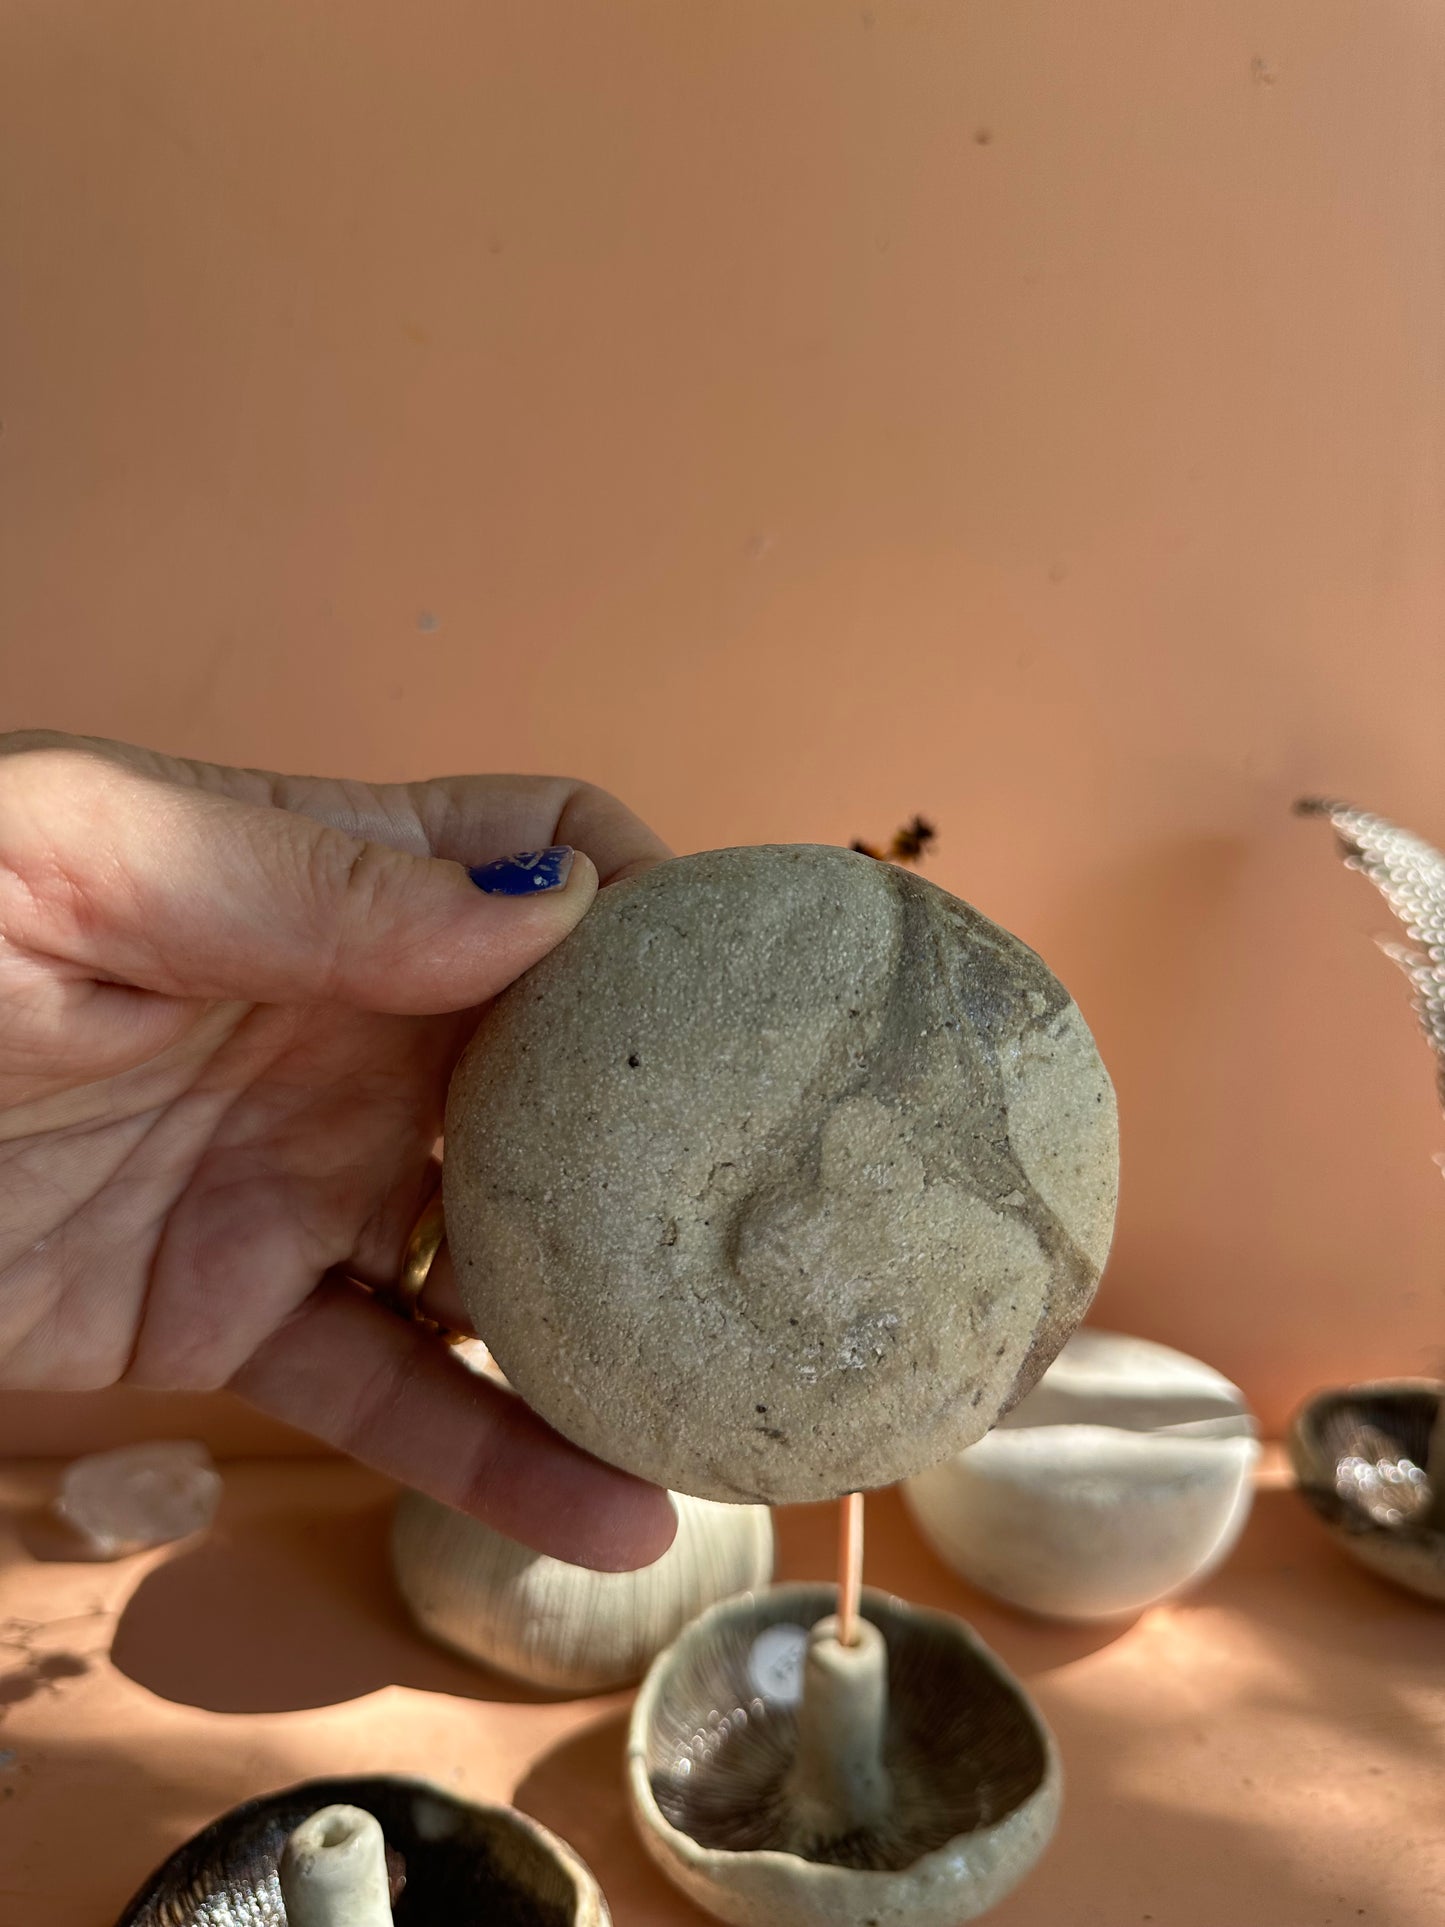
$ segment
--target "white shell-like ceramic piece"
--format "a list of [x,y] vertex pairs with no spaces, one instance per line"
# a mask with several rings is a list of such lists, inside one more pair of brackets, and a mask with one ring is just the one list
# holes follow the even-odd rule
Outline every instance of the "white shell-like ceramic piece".
[[835,1832],[818,1832],[818,1777],[797,1772],[812,1751],[805,1736],[812,1644],[837,1603],[832,1586],[786,1585],[721,1603],[696,1621],[653,1663],[635,1704],[628,1740],[628,1786],[639,1834],[653,1861],[694,1903],[733,1927],[953,1927],[992,1908],[1034,1865],[1057,1824],[1061,1782],[1056,1748],[1028,1694],[959,1620],[870,1591],[863,1594],[862,1617],[882,1636],[887,1670],[882,1796],[859,1785],[845,1757],[869,1708],[826,1707],[822,1735],[836,1743],[848,1792],[868,1795]]
[[398,1500],[392,1535],[392,1563],[398,1585],[419,1627],[430,1636],[468,1657],[533,1686],[568,1693],[598,1692],[637,1681],[652,1660],[700,1611],[733,1594],[767,1584],[773,1566],[773,1532],[768,1507],[723,1504],[673,1494],[678,1523],[674,1542],[658,1561],[638,1572],[604,1573],[581,1568],[537,1553],[421,1494],[407,1492]]
[[905,1483],[906,1502],[933,1549],[964,1578],[1005,1601],[1042,1616],[1087,1622],[1132,1614],[1203,1577],[1227,1556],[1247,1521],[1259,1448],[1254,1423],[1239,1389],[1210,1367],[1177,1351],[1143,1340],[1085,1328],[1072,1336],[1037,1386],[983,1441]]

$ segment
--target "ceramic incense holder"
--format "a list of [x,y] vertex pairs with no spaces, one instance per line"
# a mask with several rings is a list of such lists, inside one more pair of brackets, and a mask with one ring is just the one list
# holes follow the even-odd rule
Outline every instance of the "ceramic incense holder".
[[392,1535],[392,1563],[398,1585],[420,1629],[449,1647],[528,1684],[566,1694],[598,1692],[637,1681],[651,1661],[699,1612],[728,1595],[767,1584],[772,1575],[773,1537],[770,1512],[764,1507],[732,1506],[676,1495],[677,1536],[661,1558],[641,1571],[603,1574],[539,1554],[421,1494],[404,1493],[397,1502]]
[[1039,1384],[984,1440],[906,1483],[905,1500],[933,1550],[964,1578],[1005,1601],[1042,1616],[1085,1622],[1135,1613],[1207,1575],[1233,1548],[1249,1515],[1258,1450],[1255,1424],[1238,1389],[1211,1367],[1161,1345],[1093,1329],[1075,1333]]
[[1060,1797],[1060,1771],[1052,1739],[1024,1690],[958,1620],[865,1590],[856,1646],[838,1641],[834,1587],[789,1585],[719,1604],[693,1623],[650,1669],[636,1702],[628,1742],[629,1793],[643,1843],[664,1872],[699,1906],[736,1927],[952,1927],[994,1905],[1034,1864],[1054,1828]]
[[[381,1776],[315,1781],[248,1802],[228,1812],[186,1843],[154,1874],[121,1915],[116,1927],[308,1927],[307,1920],[287,1922],[279,1867],[295,1832],[330,1808],[352,1808],[376,1819],[383,1837],[396,1927],[609,1927],[610,1917],[595,1879],[577,1855],[552,1833],[513,1809],[471,1805],[422,1782]],[[332,1905],[311,1885],[301,1905]],[[368,1905],[375,1898],[375,1883],[363,1880],[360,1891]],[[338,1905],[353,1899],[343,1878]]]
[[1445,1384],[1421,1378],[1368,1383],[1319,1393],[1308,1402],[1292,1422],[1289,1444],[1299,1491],[1347,1552],[1374,1572],[1429,1599],[1445,1602]]
[[600,1457],[666,1488],[724,1501],[781,1502],[836,1497],[912,1474],[978,1439],[1037,1379],[1088,1306],[1110,1243],[1118,1179],[1114,1095],[1087,1028],[1069,994],[1032,951],[965,904],[894,865],[838,848],[773,846],[688,856],[607,888],[570,938],[490,1004],[452,1082],[446,1119],[445,1218],[458,1281],[473,1321],[515,1389],[557,1430]]

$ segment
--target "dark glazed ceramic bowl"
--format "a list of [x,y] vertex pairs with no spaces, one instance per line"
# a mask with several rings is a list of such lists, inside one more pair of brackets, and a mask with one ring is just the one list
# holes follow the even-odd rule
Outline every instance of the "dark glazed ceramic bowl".
[[1290,1428],[1290,1452],[1300,1492],[1350,1554],[1373,1571],[1425,1597],[1445,1602],[1445,1384],[1421,1378],[1367,1383],[1321,1392],[1310,1399],[1295,1417]]
[[393,1871],[395,1927],[608,1927],[610,1916],[593,1876],[571,1849],[531,1819],[509,1808],[473,1806],[417,1780],[378,1776],[314,1781],[237,1806],[189,1840],[147,1882],[121,1915],[116,1927],[286,1927],[277,1868],[287,1837],[309,1815],[331,1804],[355,1805],[373,1814],[382,1826]]
[[868,1590],[862,1616],[882,1633],[887,1665],[887,1714],[881,1754],[893,1797],[879,1819],[829,1834],[795,1807],[793,1772],[800,1732],[797,1666],[777,1665],[779,1650],[799,1660],[807,1629],[833,1613],[837,1595],[831,1586],[789,1585],[723,1602],[696,1620],[654,1664],[638,1696],[628,1742],[632,1804],[644,1844],[665,1873],[698,1905],[738,1927],[949,1927],[991,1908],[1032,1866],[1052,1834],[1059,1806],[1060,1774],[1052,1739],[1024,1690],[959,1620]]

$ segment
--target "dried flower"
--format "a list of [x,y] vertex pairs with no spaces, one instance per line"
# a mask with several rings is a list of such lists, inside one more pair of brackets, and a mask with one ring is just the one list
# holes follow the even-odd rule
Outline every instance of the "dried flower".
[[1307,798],[1294,805],[1298,814],[1327,817],[1334,827],[1347,865],[1363,873],[1376,885],[1411,939],[1411,946],[1384,942],[1380,948],[1405,971],[1413,990],[1415,1008],[1428,1042],[1437,1055],[1437,1087],[1445,1105],[1445,857],[1422,839],[1380,817],[1337,801]]
[[916,815],[909,823],[897,831],[886,849],[881,849],[859,840],[852,841],[850,849],[882,861],[888,861],[905,866],[919,863],[936,838],[937,833],[934,827],[921,816]]

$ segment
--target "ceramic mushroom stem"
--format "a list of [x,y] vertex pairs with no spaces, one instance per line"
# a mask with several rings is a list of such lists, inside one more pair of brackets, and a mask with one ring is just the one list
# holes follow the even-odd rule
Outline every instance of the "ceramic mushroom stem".
[[862,1618],[855,1623],[853,1644],[842,1643],[839,1619],[830,1616],[811,1628],[805,1660],[796,1752],[787,1792],[796,1814],[799,1852],[818,1841],[831,1841],[884,1820],[892,1804],[892,1785],[882,1758],[888,1720],[888,1670],[886,1645],[878,1628]]
[[876,1627],[859,1616],[863,1554],[864,1504],[862,1493],[852,1493],[840,1503],[838,1612],[812,1626],[805,1654],[796,1751],[788,1782],[788,1797],[796,1812],[800,1852],[811,1842],[832,1840],[883,1820],[891,1804],[893,1789],[882,1757],[888,1721],[888,1671],[886,1645]]
[[288,1927],[393,1927],[384,1836],[378,1820],[355,1805],[331,1805],[311,1815],[288,1838],[278,1871]]

